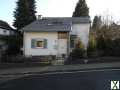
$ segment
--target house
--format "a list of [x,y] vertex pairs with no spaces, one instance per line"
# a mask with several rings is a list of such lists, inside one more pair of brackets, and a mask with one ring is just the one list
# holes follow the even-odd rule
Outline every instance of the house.
[[4,41],[3,38],[4,37],[14,35],[16,34],[16,31],[11,27],[10,26],[7,22],[0,20],[0,51],[2,49],[6,49],[7,47],[5,39]]
[[22,29],[24,33],[23,46],[24,50],[23,51],[25,56],[44,56],[53,55],[59,57],[59,56],[66,57],[68,56],[71,51],[75,46],[75,38],[79,38],[83,43],[86,49],[87,46],[89,33],[90,25],[90,18],[88,17],[44,17],[42,18],[37,20],[28,25],[23,28]]
[[12,28],[10,26],[7,22],[0,20],[0,36],[5,36],[14,35],[15,34],[15,30]]

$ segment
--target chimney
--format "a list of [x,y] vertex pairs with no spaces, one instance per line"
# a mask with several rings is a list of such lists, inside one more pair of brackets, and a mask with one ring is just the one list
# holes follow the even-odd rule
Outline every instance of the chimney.
[[42,15],[38,15],[38,19],[37,17],[38,20],[42,19]]

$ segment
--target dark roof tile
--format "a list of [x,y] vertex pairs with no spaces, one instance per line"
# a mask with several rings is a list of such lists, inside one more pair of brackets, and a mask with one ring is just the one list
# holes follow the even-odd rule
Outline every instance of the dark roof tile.
[[37,20],[26,26],[21,30],[26,31],[70,31],[71,29],[72,22],[73,23],[90,23],[90,21],[89,17],[58,17],[60,18],[54,17],[45,17],[39,20]]

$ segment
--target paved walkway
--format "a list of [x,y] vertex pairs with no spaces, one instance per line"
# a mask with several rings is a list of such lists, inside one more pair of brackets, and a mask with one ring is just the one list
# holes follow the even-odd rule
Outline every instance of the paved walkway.
[[61,71],[65,71],[63,72],[67,71],[82,70],[97,69],[101,69],[101,68],[105,69],[114,68],[120,68],[120,62],[116,62],[112,63],[105,63],[93,64],[89,64],[75,65],[60,65],[50,66],[36,67],[23,68],[19,68],[5,69],[0,69],[0,84],[2,80],[3,81],[9,80],[19,78],[27,75],[40,73],[45,72],[52,72],[56,71],[54,72]]

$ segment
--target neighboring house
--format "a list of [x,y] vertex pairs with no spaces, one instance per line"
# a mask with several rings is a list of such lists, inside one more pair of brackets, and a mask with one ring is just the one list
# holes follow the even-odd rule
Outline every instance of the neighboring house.
[[38,20],[37,20],[30,24],[26,26],[22,29],[20,30],[23,30],[24,34],[23,36],[24,36],[23,44],[24,54],[26,56],[43,56],[54,55],[58,57],[61,56],[68,56],[71,51],[75,46],[75,39],[78,38],[82,41],[86,49],[88,43],[88,39],[90,26],[90,18],[88,17],[61,17],[57,18],[53,17],[45,17]]
[[9,24],[4,21],[0,20],[0,35],[5,36],[14,35],[15,34],[15,30],[9,26]]
[[6,41],[5,41],[2,39],[1,38],[2,37],[13,35],[15,35],[15,33],[16,33],[14,29],[10,27],[10,26],[7,22],[0,20],[0,47],[0,51],[2,49],[6,49],[7,48]]

